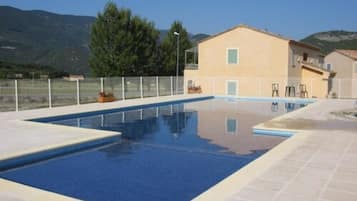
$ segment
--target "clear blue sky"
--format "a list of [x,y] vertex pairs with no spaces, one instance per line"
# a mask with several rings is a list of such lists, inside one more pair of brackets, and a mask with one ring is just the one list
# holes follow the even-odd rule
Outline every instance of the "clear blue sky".
[[[174,20],[181,20],[190,33],[205,33],[212,34],[217,33],[234,26],[242,23],[271,31],[295,39],[300,39],[312,33],[317,32],[335,29],[342,30],[357,31],[357,0],[300,0],[296,1],[288,0],[115,0],[118,6],[131,9],[133,13],[154,22],[157,28],[162,29],[167,29]],[[0,0],[0,5],[7,5],[26,10],[36,9],[65,14],[95,16],[100,11],[102,11],[107,0]]]

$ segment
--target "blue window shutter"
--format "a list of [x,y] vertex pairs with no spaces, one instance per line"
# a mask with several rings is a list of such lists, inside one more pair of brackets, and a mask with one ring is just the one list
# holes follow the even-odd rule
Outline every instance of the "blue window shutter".
[[233,96],[237,95],[237,83],[232,81],[228,81],[227,86],[227,95],[233,95]]
[[237,129],[237,123],[236,119],[227,119],[226,122],[226,129],[228,130],[225,130],[229,133],[236,133]]
[[228,49],[228,56],[227,60],[228,59],[227,63],[230,64],[238,64],[238,50],[236,49]]

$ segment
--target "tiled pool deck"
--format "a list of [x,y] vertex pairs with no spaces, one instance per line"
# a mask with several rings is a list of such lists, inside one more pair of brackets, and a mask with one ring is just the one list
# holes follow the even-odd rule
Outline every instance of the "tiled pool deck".
[[[194,200],[230,200],[243,201],[276,200],[293,201],[297,200],[312,201],[342,201],[357,200],[357,121],[338,118],[329,112],[354,108],[354,100],[320,100],[302,109],[279,117],[256,126],[260,129],[275,129],[282,130],[287,129],[296,132],[296,134],[261,157],[235,173],[199,196]],[[0,161],[9,158],[28,153],[40,151],[71,144],[118,135],[119,133],[36,123],[21,121],[24,119],[44,117],[65,114],[91,111],[162,102],[187,99],[200,96],[182,96],[177,96],[129,100],[103,104],[91,104],[16,112],[0,113],[0,137],[2,144],[0,148]],[[31,200],[73,200],[70,198],[0,179],[0,200],[10,201]]]

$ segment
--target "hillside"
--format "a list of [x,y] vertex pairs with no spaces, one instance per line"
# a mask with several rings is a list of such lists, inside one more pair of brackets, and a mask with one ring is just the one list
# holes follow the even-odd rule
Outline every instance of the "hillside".
[[59,15],[42,11],[23,11],[15,8],[4,6],[0,6],[0,60],[11,62],[27,64],[28,63],[33,63],[52,66],[58,70],[74,73],[79,73],[83,72],[88,73],[88,66],[87,62],[89,53],[88,46],[90,26],[94,21],[95,17],[86,17],[66,15]]
[[[43,11],[25,11],[6,6],[0,6],[0,61],[22,64],[37,64],[51,66],[59,71],[63,71],[74,74],[89,74],[90,70],[88,65],[90,28],[96,18],[94,17],[67,15],[61,15]],[[209,35],[203,34],[190,34],[191,40],[195,43],[199,40]],[[167,34],[167,30],[160,30],[160,36],[161,40]]]
[[336,49],[357,49],[357,32],[339,31],[328,31],[326,32],[322,32],[313,34],[301,40],[301,41],[306,43],[311,44],[320,48],[324,54],[327,54],[331,52]]
[[24,78],[30,79],[33,78],[40,78],[41,75],[46,75],[50,77],[51,78],[56,78],[60,77],[60,78],[67,75],[67,73],[61,72],[52,68],[53,67],[35,64],[18,64],[0,61],[0,79],[15,78],[16,73],[17,74],[21,74],[23,79]]
[[191,41],[195,44],[196,44],[200,41],[210,36],[211,35],[200,33],[199,34],[191,35]]

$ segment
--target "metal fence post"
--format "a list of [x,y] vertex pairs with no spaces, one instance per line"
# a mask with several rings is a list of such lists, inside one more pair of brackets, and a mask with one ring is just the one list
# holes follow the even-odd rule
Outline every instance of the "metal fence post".
[[159,95],[159,78],[160,77],[156,76],[156,90],[157,98]]
[[179,94],[178,93],[178,77],[179,79],[178,75],[176,75],[175,80],[175,95]]
[[52,102],[51,87],[51,81],[52,80],[48,79],[48,96],[49,108],[52,108]]
[[187,92],[186,90],[187,86],[186,87],[187,80],[184,76],[183,79],[183,92],[184,96]]
[[341,97],[341,79],[338,79],[338,99],[342,98]]
[[104,92],[104,80],[102,76],[100,79],[100,82],[101,92]]
[[125,100],[125,79],[124,81],[125,77],[122,77],[122,100]]
[[77,105],[81,104],[80,103],[80,90],[79,79],[76,80],[77,94]]
[[173,78],[174,77],[170,76],[171,90],[171,96],[173,96]]
[[15,105],[16,111],[19,111],[19,107],[18,96],[18,82],[19,81],[15,80]]
[[142,100],[143,98],[143,79],[141,75],[140,77],[140,96]]

